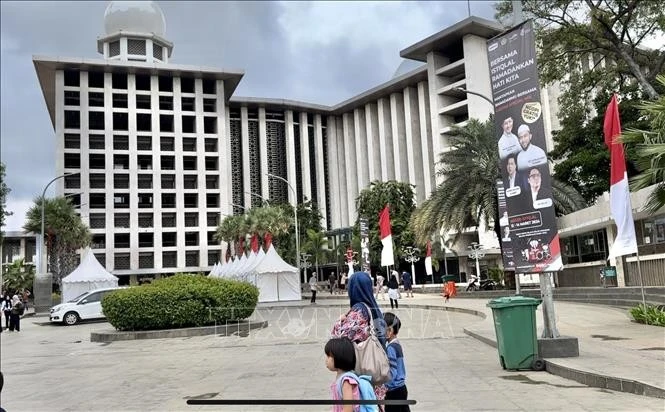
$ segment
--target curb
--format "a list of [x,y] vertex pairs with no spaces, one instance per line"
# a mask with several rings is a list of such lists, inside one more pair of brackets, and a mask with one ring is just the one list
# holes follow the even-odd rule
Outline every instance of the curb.
[[211,335],[228,336],[235,333],[247,333],[252,330],[265,328],[269,325],[267,321],[259,322],[240,322],[232,324],[215,325],[200,327],[176,329],[157,330],[145,331],[119,331],[91,332],[90,341],[93,342],[106,343],[116,341],[151,339],[176,338]]
[[[588,386],[639,395],[660,398],[665,398],[665,389],[657,387],[637,381],[608,375],[601,375],[594,373],[568,367],[558,364],[554,361],[545,359],[546,367],[547,372]],[[496,341],[472,330],[463,327],[464,333],[492,347],[497,348]]]

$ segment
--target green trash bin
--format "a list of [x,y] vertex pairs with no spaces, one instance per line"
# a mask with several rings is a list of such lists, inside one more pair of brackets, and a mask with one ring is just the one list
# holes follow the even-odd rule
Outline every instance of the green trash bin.
[[457,279],[457,275],[452,274],[448,274],[441,277],[443,283],[446,283],[452,281],[456,281]]
[[521,296],[512,296],[493,299],[486,305],[492,309],[500,362],[503,369],[514,370],[544,370],[545,362],[539,357],[536,324],[536,308],[541,303],[540,299]]

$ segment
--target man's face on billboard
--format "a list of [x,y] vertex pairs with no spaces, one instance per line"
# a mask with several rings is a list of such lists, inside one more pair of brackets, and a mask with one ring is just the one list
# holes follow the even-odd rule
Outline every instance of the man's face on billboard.
[[537,169],[531,169],[529,173],[529,177],[528,178],[531,189],[533,192],[537,192],[540,189],[542,178],[540,171]]
[[511,133],[513,126],[513,121],[512,117],[508,117],[510,118],[506,118],[503,123],[503,129],[504,133],[508,134]]
[[507,171],[510,176],[514,175],[516,170],[516,165],[515,160],[513,157],[509,157],[507,161]]
[[518,135],[520,146],[521,146],[523,150],[527,150],[528,147],[530,143],[532,136],[530,131],[528,130],[524,130],[523,132]]

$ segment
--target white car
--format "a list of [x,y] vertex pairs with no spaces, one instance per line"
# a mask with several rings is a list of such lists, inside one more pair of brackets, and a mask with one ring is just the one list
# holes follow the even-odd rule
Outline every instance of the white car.
[[67,302],[55,306],[50,309],[50,322],[63,323],[67,325],[73,325],[77,323],[81,320],[98,319],[104,319],[105,317],[102,310],[101,301],[105,295],[113,291],[121,289],[119,286],[115,288],[110,288],[98,289],[87,292]]

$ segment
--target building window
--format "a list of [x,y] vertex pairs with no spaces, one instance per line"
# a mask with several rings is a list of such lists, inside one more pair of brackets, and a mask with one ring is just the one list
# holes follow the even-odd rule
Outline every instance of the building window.
[[149,269],[154,267],[154,253],[152,252],[139,252],[139,269]]
[[64,85],[66,86],[79,87],[80,85],[80,72],[76,70],[64,70]]
[[204,94],[216,94],[216,80],[214,79],[203,79],[202,82],[202,90]]
[[152,208],[153,206],[153,195],[150,193],[139,193],[138,196],[138,207],[141,208]]
[[187,171],[193,171],[197,170],[197,158],[194,156],[183,156],[183,169]]
[[105,223],[106,215],[103,213],[92,213],[89,215],[90,227],[90,228],[95,229],[104,229],[105,227]]
[[206,98],[204,99],[203,100],[203,111],[206,112],[211,113],[215,113],[216,111],[216,99]]
[[219,224],[219,213],[209,212],[207,214],[207,226],[210,227],[217,227]]
[[149,75],[143,75],[137,74],[135,76],[136,90],[140,90],[149,91],[151,90],[151,79]]
[[114,108],[127,108],[128,106],[128,99],[127,94],[121,93],[114,93],[113,96],[113,100],[112,104]]
[[217,171],[218,169],[218,158],[216,157],[205,157],[205,169],[208,171]]
[[100,130],[105,130],[105,121],[104,112],[100,111],[89,111],[89,129]]
[[139,243],[139,247],[153,247],[153,233],[139,233],[138,236]]
[[[80,189],[81,185],[81,179],[80,174],[75,174],[77,175],[69,175],[64,178],[65,188],[66,189]],[[77,154],[77,161],[80,160]],[[65,159],[65,162],[67,162],[67,159]]]
[[139,174],[138,177],[138,188],[141,189],[152,189],[152,185],[153,177],[151,174]]
[[94,150],[104,150],[105,148],[105,136],[103,135],[94,135],[90,134],[88,139],[89,149]]
[[198,267],[199,265],[199,251],[186,251],[185,256],[185,266],[188,267]]
[[125,73],[113,73],[112,76],[112,88],[115,89],[122,90],[126,90],[128,89],[128,85],[127,74]]
[[104,107],[104,93],[102,92],[90,92],[88,96],[89,104],[90,107]]
[[195,98],[193,97],[182,97],[181,100],[181,109],[182,111],[193,112],[195,111]]
[[106,247],[105,242],[105,234],[94,234],[92,237],[91,242],[91,246],[90,244],[91,249],[103,249]]
[[204,117],[204,133],[207,134],[216,134],[217,132],[217,118],[215,117]]
[[184,196],[184,204],[185,208],[197,208],[198,206],[198,194],[196,193],[185,193]]
[[204,143],[205,152],[217,152],[217,139],[213,138],[205,138]]
[[[150,155],[138,155],[137,157],[137,161],[138,169],[141,170],[152,170],[152,156]],[[139,175],[142,176],[152,176],[150,175]]]
[[114,269],[117,270],[126,270],[130,269],[130,254],[128,253],[116,253],[114,256]]
[[198,246],[199,242],[199,233],[197,232],[186,232],[185,235],[185,246]]
[[120,228],[129,228],[130,226],[130,215],[127,213],[116,213],[114,216],[114,223],[115,227]]
[[106,207],[105,198],[105,194],[103,193],[91,193],[90,192],[89,197],[90,208],[101,209],[105,209]]
[[189,77],[183,77],[180,79],[181,85],[181,92],[184,93],[195,93],[195,81],[193,78]]
[[[140,228],[152,228],[154,225],[154,218],[152,213],[139,213],[138,218],[138,224]],[[152,236],[151,238],[151,243],[152,241]]]
[[79,149],[80,147],[80,135],[78,134],[65,134],[64,137],[64,145],[65,149]]
[[78,153],[65,153],[64,156],[64,167],[67,169],[79,169],[80,167],[80,154]]
[[103,154],[90,154],[89,157],[89,165],[90,169],[105,169],[105,155]]
[[153,57],[154,59],[163,60],[163,50],[162,46],[158,45],[153,43]]
[[173,132],[174,130],[174,116],[172,115],[160,115],[160,131],[165,132]]
[[117,131],[119,130],[126,131],[128,130],[128,113],[120,113],[116,112],[114,113],[113,114],[113,129]]
[[608,252],[606,236],[605,230],[599,230],[582,234],[562,239],[562,253],[564,264],[580,263],[597,261],[606,259]]
[[216,175],[206,175],[206,189],[218,189],[219,187],[219,177]]
[[64,105],[67,106],[79,106],[80,104],[80,93],[77,91],[65,90],[64,93]]
[[184,138],[182,139],[183,143],[183,151],[194,152],[196,152],[196,138]]
[[160,150],[163,151],[174,151],[174,138],[172,137],[160,137]]
[[185,133],[196,133],[196,127],[195,116],[182,116],[182,132]]
[[103,72],[88,72],[88,87],[91,88],[104,88],[104,78],[105,76]]
[[[215,250],[213,251],[209,251],[208,254],[208,265],[211,266],[215,265],[219,261],[220,257],[220,252],[219,250]],[[216,242],[212,243],[208,241],[208,244],[216,244]]]
[[114,189],[129,189],[129,175],[127,174],[115,174],[114,177]]
[[165,232],[163,233],[162,234],[162,247],[173,247],[177,245],[177,234],[174,232]]
[[162,193],[161,196],[161,200],[162,208],[175,208],[176,206],[176,195],[173,193]]
[[114,208],[118,209],[121,208],[130,208],[130,197],[128,193],[115,193],[113,198],[114,202]]
[[159,76],[158,83],[160,93],[161,92],[172,92],[173,90],[173,80],[171,77],[165,76]]
[[219,194],[212,194],[208,193],[210,194],[206,194],[206,206],[209,208],[216,208],[220,207],[220,205]]
[[161,160],[160,161],[162,170],[175,170],[175,156],[161,156]]
[[[149,151],[152,150],[152,137],[150,136],[137,136],[137,150],[145,151]],[[150,163],[152,162],[152,158],[150,155]]]
[[113,157],[114,161],[113,165],[115,170],[128,170],[129,168],[129,155],[127,155],[115,154]]
[[114,41],[109,44],[109,57],[114,57],[119,55],[120,53],[120,41]]
[[161,178],[161,188],[164,189],[175,189],[175,175],[171,175],[170,174],[166,175],[162,175]]
[[151,118],[151,114],[147,113],[137,113],[136,117],[137,127],[137,131],[147,131],[147,132],[151,131],[152,127]]
[[64,125],[66,129],[80,129],[80,112],[71,110],[65,110],[64,115]]
[[196,175],[184,175],[183,177],[183,181],[184,189],[197,189],[198,184],[197,186],[198,176]]
[[113,149],[116,150],[129,150],[129,138],[128,136],[120,135],[115,135],[117,136],[113,136]]
[[105,187],[105,174],[96,173],[93,173],[89,174],[89,185],[91,189],[104,189]]
[[665,243],[665,215],[661,215],[653,218],[641,220],[636,223],[636,232],[638,240],[638,244],[641,245],[658,244]]
[[139,109],[145,109],[150,110],[151,108],[151,96],[149,95],[141,94],[137,94],[136,97],[136,108]]
[[139,39],[127,39],[127,53],[130,55],[135,55],[146,56],[146,45],[145,40]]
[[176,213],[162,213],[162,227],[176,227]]
[[198,219],[199,215],[198,212],[187,212],[189,213],[185,213],[185,227],[197,227],[199,223]]
[[165,110],[172,111],[173,109],[173,96],[159,96],[159,109],[161,110]]
[[165,251],[167,252],[162,252],[162,267],[165,268],[173,268],[177,267],[177,252],[173,251]]

